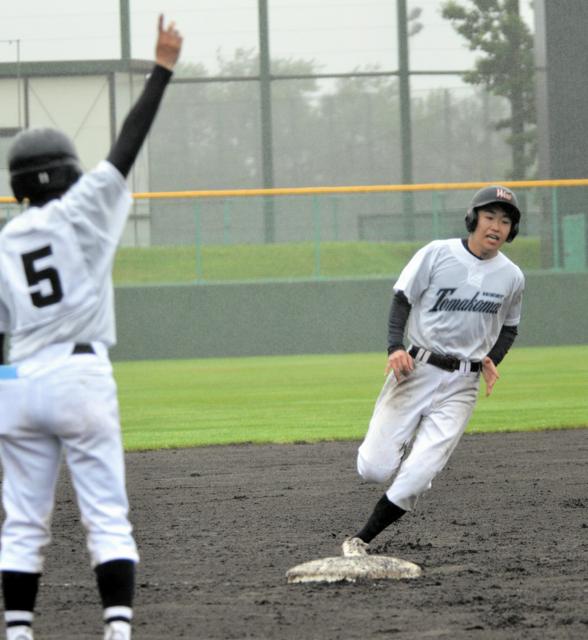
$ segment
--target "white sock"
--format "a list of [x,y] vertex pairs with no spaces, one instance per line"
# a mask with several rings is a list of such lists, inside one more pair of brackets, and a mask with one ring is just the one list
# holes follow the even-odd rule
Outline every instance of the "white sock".
[[[32,611],[24,611],[8,610],[10,611],[5,611],[4,616],[6,624],[6,636],[7,640],[33,640],[33,635],[31,626],[33,621],[34,615]],[[27,624],[19,624],[21,623],[29,623]]]

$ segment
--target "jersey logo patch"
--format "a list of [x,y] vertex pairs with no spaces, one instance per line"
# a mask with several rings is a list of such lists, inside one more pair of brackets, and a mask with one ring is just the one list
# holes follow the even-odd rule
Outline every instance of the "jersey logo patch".
[[430,312],[447,311],[459,311],[485,313],[496,315],[502,306],[502,302],[480,299],[480,292],[476,292],[472,298],[454,298],[450,297],[456,290],[456,288],[441,288],[437,295],[437,299],[434,304],[429,310]]

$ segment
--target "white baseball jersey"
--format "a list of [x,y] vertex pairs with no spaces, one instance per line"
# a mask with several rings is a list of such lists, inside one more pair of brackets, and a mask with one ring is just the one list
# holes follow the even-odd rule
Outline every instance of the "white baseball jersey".
[[[10,221],[0,233],[0,332],[11,334],[10,358],[15,375],[0,375],[0,458],[4,472],[2,498],[6,514],[0,545],[0,570],[42,572],[45,548],[49,541],[55,489],[63,456],[67,461],[87,534],[87,543],[93,567],[115,559],[139,560],[128,513],[116,386],[106,348],[116,342],[111,271],[115,252],[130,206],[130,196],[124,178],[113,165],[105,161],[77,181],[61,199],[52,200],[43,207],[32,207]],[[74,343],[92,343],[93,353],[74,354]]]
[[503,325],[514,326],[519,325],[524,284],[524,277],[520,269],[500,252],[493,258],[485,260],[478,259],[465,248],[460,239],[433,241],[418,251],[403,270],[394,286],[395,291],[403,291],[412,307],[407,327],[408,337],[412,344],[437,353],[448,355],[464,360],[480,361],[487,355],[496,341]]
[[92,171],[83,175],[61,199],[51,201],[41,208],[32,207],[8,222],[0,234],[0,333],[11,334],[9,361],[17,362],[34,354],[50,344],[98,341],[109,347],[116,342],[111,271],[115,253],[130,208],[131,198],[125,180],[113,165],[104,160]]

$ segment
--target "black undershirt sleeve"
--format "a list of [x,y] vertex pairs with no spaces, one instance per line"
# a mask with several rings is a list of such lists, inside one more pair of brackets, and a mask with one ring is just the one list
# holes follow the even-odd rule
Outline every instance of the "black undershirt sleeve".
[[108,155],[107,160],[116,167],[123,176],[127,177],[134,162],[149,131],[158,109],[166,87],[172,75],[171,71],[161,66],[156,64],[145,85],[144,89],[125,119],[119,135]]
[[488,355],[496,366],[501,362],[514,342],[516,337],[518,334],[517,326],[509,326],[503,325],[496,342],[488,354]]
[[403,339],[406,325],[411,309],[411,305],[405,295],[402,291],[397,291],[393,297],[389,313],[388,328],[388,355],[399,349],[404,349]]

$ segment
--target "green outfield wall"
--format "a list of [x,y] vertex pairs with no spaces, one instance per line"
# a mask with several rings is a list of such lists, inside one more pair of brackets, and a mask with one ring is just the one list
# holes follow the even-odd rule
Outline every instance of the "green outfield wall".
[[[364,279],[360,280],[339,280],[162,286],[120,287],[115,290],[118,328],[118,344],[112,351],[113,360],[189,358],[384,351],[386,346],[386,329],[393,279]],[[533,273],[527,274],[523,316],[517,346],[537,346],[579,344],[588,344],[588,273]]]

